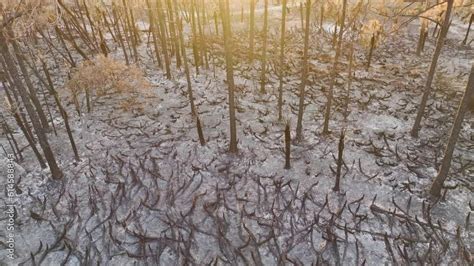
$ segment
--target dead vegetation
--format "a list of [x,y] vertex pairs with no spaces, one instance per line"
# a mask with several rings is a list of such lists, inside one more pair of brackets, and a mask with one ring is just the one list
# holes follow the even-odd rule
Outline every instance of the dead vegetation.
[[[390,1],[390,8],[373,3],[370,13],[366,1],[304,1],[300,4],[283,0],[286,14],[270,1],[249,1],[236,8],[234,1],[125,0],[99,4],[87,1],[53,1],[53,7],[40,1],[22,1],[16,8],[28,16],[12,12],[10,5],[2,6],[0,61],[5,78],[1,80],[9,105],[1,121],[7,145],[2,145],[4,153],[14,152],[18,165],[26,167],[16,178],[17,235],[16,265],[80,264],[287,265],[444,264],[472,265],[471,215],[473,208],[470,199],[474,169],[472,126],[473,116],[466,111],[474,102],[468,77],[473,51],[464,35],[442,35],[447,6],[453,5],[455,17],[471,6],[451,0],[445,5],[432,4],[437,19],[421,18],[427,6]],[[426,93],[426,108],[421,111],[418,139],[409,135],[422,93]],[[408,23],[419,18],[423,19],[421,30]],[[431,61],[433,87],[426,78]],[[293,135],[291,117],[298,118]],[[432,60],[433,48],[440,59]],[[451,58],[459,60],[453,69]],[[458,27],[459,22],[453,20],[451,27]],[[30,18],[42,13],[35,22]]]

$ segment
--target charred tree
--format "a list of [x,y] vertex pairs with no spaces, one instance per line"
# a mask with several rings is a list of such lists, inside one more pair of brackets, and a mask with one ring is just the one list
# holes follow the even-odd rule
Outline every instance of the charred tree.
[[196,73],[199,73],[199,66],[201,66],[202,65],[200,53],[201,53],[200,49],[198,31],[197,27],[197,23],[195,14],[196,12],[195,10],[196,8],[194,4],[194,1],[191,1],[191,15],[190,13],[191,20],[191,24],[192,38],[193,48],[194,62],[196,70]]
[[119,18],[117,12],[117,6],[112,1],[112,12],[114,21],[113,25],[115,26],[116,35],[123,53],[124,54],[124,58],[126,62],[127,65],[129,65],[129,60],[127,52],[123,38],[121,32]]
[[462,43],[465,45],[467,42],[469,35],[470,31],[474,18],[474,13],[472,13],[470,17],[469,26],[468,24],[468,29],[467,29],[465,37]]
[[201,146],[204,146],[206,143],[203,133],[201,122],[198,115],[196,113],[196,118],[197,130],[199,139]]
[[339,191],[340,189],[340,182],[342,166],[344,162],[343,161],[344,144],[345,138],[345,131],[343,130],[341,130],[340,139],[339,137],[338,152],[337,164],[336,177],[335,186],[333,187],[333,191]]
[[350,95],[352,84],[353,75],[354,55],[354,46],[352,42],[351,42],[349,50],[349,59],[348,76],[348,80],[346,92],[344,99],[344,119],[346,122],[349,115],[349,109]]
[[444,183],[448,176],[449,171],[451,164],[452,158],[456,143],[460,133],[463,120],[465,114],[468,109],[469,102],[474,96],[474,66],[473,64],[471,71],[465,93],[460,104],[453,124],[446,148],[440,170],[437,175],[431,186],[430,193],[434,196],[438,197],[441,196],[441,191]]
[[191,109],[191,113],[194,117],[197,113],[195,107],[193,94],[191,80],[190,75],[190,71],[188,63],[188,60],[186,52],[184,38],[182,21],[178,19],[179,23],[178,21],[179,27],[178,25],[180,47],[182,55],[183,63],[186,77],[187,85],[187,91],[190,103]]
[[155,22],[153,10],[149,0],[146,0],[148,19],[149,17],[150,28],[153,44],[154,49],[157,62],[159,67],[162,67],[162,63],[159,51],[158,45],[157,28]]
[[299,102],[298,117],[296,131],[296,139],[300,142],[303,138],[302,132],[303,130],[302,124],[304,109],[305,93],[305,89],[307,81],[308,71],[308,64],[309,42],[310,26],[311,4],[311,0],[307,0],[306,5],[306,20],[304,42],[303,60],[302,65],[302,75],[300,87],[299,92]]
[[260,93],[265,93],[266,78],[267,58],[267,46],[268,42],[267,38],[268,32],[268,0],[264,0],[264,15],[263,34],[263,38],[262,59],[261,66],[260,87]]
[[12,34],[13,33],[10,29],[9,34],[11,38],[10,41],[12,45],[17,60],[16,60],[21,71],[22,75],[29,92],[29,97],[37,113],[40,120],[42,126],[47,133],[50,129],[47,118],[44,112],[41,104],[39,100],[35,89],[31,80],[27,69],[21,52],[17,43]]
[[233,153],[237,153],[238,149],[237,144],[236,119],[235,113],[234,90],[235,92],[234,77],[234,73],[232,49],[232,36],[230,20],[229,0],[219,0],[223,26],[224,36],[224,44],[225,54],[226,68],[228,88],[229,108],[230,126],[230,141],[229,152]]
[[368,71],[371,65],[372,58],[374,49],[375,49],[375,45],[376,39],[375,34],[372,34],[371,41],[370,39],[370,44],[368,58],[366,65],[366,68]]
[[164,17],[163,8],[161,0],[157,0],[157,7],[158,14],[157,12],[161,39],[162,50],[164,57],[165,63],[166,75],[167,79],[171,79],[172,78],[171,74],[170,61],[168,50],[168,46],[166,38],[166,26]]
[[66,129],[68,136],[74,155],[75,160],[78,161],[80,160],[79,154],[75,143],[71,128],[70,129],[69,119],[68,115],[66,111],[63,107],[59,98],[59,96],[55,88],[49,71],[45,63],[43,61],[42,63],[42,67],[48,83],[48,88],[50,93],[53,97],[65,124]]
[[424,89],[423,95],[418,110],[413,127],[410,134],[414,137],[418,137],[419,132],[422,118],[424,114],[427,102],[432,90],[431,86],[433,81],[439,57],[440,56],[449,27],[450,20],[451,14],[453,7],[454,0],[447,0],[447,9],[445,15],[444,21],[442,25],[441,32],[439,36],[433,56],[428,75]]
[[254,51],[255,27],[255,0],[250,0],[250,17],[249,28],[250,26],[249,33],[249,46],[250,52],[249,50],[250,56],[250,63],[252,63],[254,59]]
[[13,81],[13,84],[18,91],[27,112],[30,117],[40,145],[43,151],[49,166],[53,179],[60,179],[64,176],[62,172],[58,166],[54,154],[51,148],[47,139],[47,136],[40,122],[37,114],[30,102],[29,95],[22,82],[20,78],[19,74],[17,70],[12,56],[8,48],[7,44],[7,40],[4,35],[4,32],[0,32],[0,52],[5,61],[8,66],[7,70],[9,73]]
[[337,71],[339,63],[339,59],[341,52],[341,48],[343,40],[344,25],[345,21],[347,5],[347,0],[343,0],[342,14],[341,19],[341,24],[339,30],[339,34],[336,49],[336,53],[334,59],[333,67],[331,73],[331,78],[329,86],[328,96],[328,100],[326,106],[324,122],[323,130],[323,134],[329,134],[329,123],[331,112],[333,97],[334,91],[334,87],[336,80]]
[[280,58],[279,79],[279,86],[278,107],[278,120],[282,120],[283,93],[283,82],[285,67],[284,68],[285,58],[285,38],[286,26],[287,0],[282,0],[282,19],[281,26],[280,47]]
[[[285,169],[290,169],[291,167],[290,159],[291,151],[291,138],[290,129],[290,125],[289,121],[286,123],[285,130]],[[285,1],[287,0],[282,0]]]

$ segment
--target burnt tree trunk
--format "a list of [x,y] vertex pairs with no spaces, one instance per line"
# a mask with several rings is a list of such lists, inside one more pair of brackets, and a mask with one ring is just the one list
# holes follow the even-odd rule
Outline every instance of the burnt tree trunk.
[[447,8],[441,30],[433,56],[428,75],[424,89],[423,95],[421,101],[413,127],[410,134],[414,137],[418,137],[418,134],[420,129],[421,121],[425,111],[426,105],[432,89],[431,87],[432,83],[435,73],[439,57],[440,56],[449,27],[450,18],[453,7],[454,0],[448,0]]
[[348,77],[348,81],[346,93],[344,99],[344,119],[346,122],[349,115],[349,108],[348,108],[350,100],[350,95],[352,84],[353,75],[354,55],[354,46],[352,42],[351,42],[349,50],[349,60]]
[[14,85],[18,91],[27,112],[30,117],[40,145],[43,151],[49,166],[53,179],[60,179],[64,176],[62,172],[58,166],[54,154],[51,148],[47,139],[47,136],[39,120],[38,116],[30,102],[27,91],[24,86],[21,80],[18,72],[15,65],[12,55],[11,55],[7,45],[7,41],[4,35],[4,32],[0,32],[0,51],[5,61],[8,66],[7,70],[12,78]]
[[340,189],[340,183],[341,173],[343,162],[344,143],[345,139],[345,131],[343,130],[341,130],[340,139],[339,137],[338,152],[337,164],[336,177],[335,186],[333,187],[333,191],[339,191]]
[[196,70],[196,73],[199,73],[199,66],[202,64],[201,59],[200,52],[201,54],[200,48],[198,35],[197,31],[197,24],[195,14],[195,10],[194,1],[191,1],[191,15],[190,13],[191,21],[191,26],[192,36],[193,48],[194,62]]
[[15,40],[13,35],[10,34],[14,33],[10,30],[9,32],[11,37],[10,41],[12,45],[17,60],[16,60],[20,69],[24,80],[29,92],[29,97],[35,108],[41,123],[41,124],[45,131],[49,131],[50,129],[47,118],[44,112],[34,87],[32,83],[27,69],[23,60],[22,52],[20,50]]
[[302,64],[302,75],[299,93],[299,104],[298,117],[296,131],[296,139],[300,142],[303,138],[302,132],[303,130],[302,123],[304,110],[305,90],[306,85],[307,81],[308,71],[308,63],[309,41],[310,26],[311,4],[311,0],[307,0],[306,5],[306,21],[304,41],[303,61]]
[[[283,168],[288,169],[292,168],[291,167],[290,161],[291,151],[291,139],[290,128],[290,124],[291,123],[287,122],[285,128],[285,167]],[[287,0],[282,0],[285,1]]]
[[250,56],[250,63],[252,63],[254,58],[254,45],[255,33],[255,0],[250,0],[250,20],[249,25],[250,23],[249,36],[249,46],[250,52],[249,50]]
[[170,60],[168,52],[168,47],[166,37],[166,26],[164,18],[163,7],[161,1],[163,0],[158,0],[157,3],[158,19],[161,36],[161,41],[162,49],[165,61],[166,76],[168,80],[172,78],[171,73],[170,64]]
[[219,0],[223,26],[224,34],[224,40],[225,56],[227,77],[228,89],[229,104],[230,128],[230,140],[229,153],[237,153],[238,149],[237,144],[236,119],[235,113],[234,90],[235,90],[234,79],[234,73],[232,50],[232,35],[230,21],[229,0]]
[[468,109],[469,102],[474,96],[474,66],[473,64],[471,71],[465,93],[460,104],[453,124],[446,148],[441,166],[437,176],[433,182],[431,186],[430,193],[434,196],[438,197],[441,196],[441,191],[444,182],[447,178],[451,164],[453,154],[458,137],[460,133],[463,120],[465,114]]
[[206,143],[203,133],[202,126],[201,127],[201,122],[198,115],[196,113],[196,118],[197,130],[199,139],[201,146],[204,146]]
[[148,19],[149,17],[150,29],[152,37],[153,45],[158,65],[161,69],[162,66],[162,63],[160,55],[158,46],[157,29],[155,22],[154,16],[153,9],[149,1],[150,0],[146,0],[147,9]]
[[183,30],[182,21],[178,19],[179,27],[178,25],[179,37],[180,48],[181,50],[184,67],[187,84],[187,90],[191,108],[191,113],[194,117],[197,113],[195,107],[193,94],[191,80],[190,75],[190,71],[188,63],[188,60],[185,47]]
[[278,108],[278,120],[282,120],[283,93],[283,82],[285,67],[284,68],[285,54],[284,52],[285,48],[285,38],[286,26],[287,0],[283,0],[282,5],[282,18],[281,27],[280,48],[280,59],[279,80],[279,87]]
[[474,18],[474,12],[472,15],[471,13],[470,19],[469,26],[468,24],[468,29],[467,29],[465,37],[462,43],[465,45],[467,42],[469,35],[470,31]]
[[264,0],[264,15],[263,34],[263,38],[262,59],[261,66],[260,87],[260,93],[264,94],[265,92],[266,79],[267,57],[267,46],[268,42],[267,38],[268,32],[268,0]]
[[71,146],[73,150],[75,160],[78,161],[80,160],[79,154],[75,143],[71,128],[70,127],[68,115],[66,111],[63,107],[60,101],[59,96],[55,88],[48,69],[46,65],[43,61],[42,63],[42,67],[46,77],[50,94],[52,95],[59,110],[65,124],[66,129]]
[[367,70],[370,68],[371,64],[372,57],[373,55],[373,51],[375,47],[375,34],[373,34],[371,38],[369,51],[368,58],[366,66]]
[[341,52],[341,48],[343,40],[344,25],[345,21],[346,12],[347,4],[347,0],[343,0],[342,14],[341,19],[341,24],[339,30],[339,35],[337,40],[336,53],[334,59],[333,68],[332,66],[330,85],[329,83],[328,100],[326,106],[324,122],[323,129],[323,134],[329,134],[329,123],[331,112],[333,97],[334,91],[334,87],[336,79],[337,71],[339,63],[339,59]]
[[119,41],[120,46],[124,55],[124,59],[125,59],[127,65],[129,65],[129,60],[128,56],[124,42],[121,32],[120,28],[120,24],[119,19],[117,13],[117,9],[116,5],[112,2],[112,12],[114,23],[113,23],[116,33],[117,38]]

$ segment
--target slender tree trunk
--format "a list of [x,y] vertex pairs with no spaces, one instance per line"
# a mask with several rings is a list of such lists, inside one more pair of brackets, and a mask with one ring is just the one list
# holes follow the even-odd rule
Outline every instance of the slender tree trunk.
[[101,13],[103,20],[104,25],[106,26],[108,30],[111,35],[111,36],[114,41],[114,42],[118,42],[117,38],[116,37],[114,32],[110,26],[110,24],[108,20],[107,19],[107,15],[111,16],[109,14],[108,12],[106,15],[106,12],[100,12],[100,10],[96,11],[99,13]]
[[80,54],[83,59],[85,60],[89,60],[88,56],[86,54],[79,46],[76,42],[72,33],[71,29],[70,29],[68,21],[67,22],[63,16],[64,25],[67,32],[67,34],[62,31],[61,30],[60,28],[56,26],[55,28],[58,32],[58,33],[62,35],[65,40],[71,43],[71,44],[74,48],[78,54]]
[[[179,17],[178,9],[177,0],[168,0],[168,5],[170,9],[171,15],[172,23],[177,25]],[[177,30],[173,30],[175,33],[174,37],[176,41],[175,43],[176,47],[176,64],[177,68],[181,68],[181,56],[179,40],[179,34]]]
[[172,44],[172,49],[175,53],[179,51],[179,41],[176,36],[177,36],[176,31],[175,25],[175,21],[172,4],[170,0],[165,0],[166,2],[166,6],[168,11],[170,36],[171,41],[173,45]]
[[266,75],[267,54],[267,45],[268,25],[268,0],[264,0],[264,15],[263,36],[263,44],[262,61],[260,83],[260,93],[265,93]]
[[453,6],[454,0],[448,0],[447,4],[447,8],[444,20],[439,37],[437,43],[430,67],[427,80],[424,88],[424,92],[421,101],[413,127],[410,134],[414,137],[418,137],[418,135],[422,118],[425,111],[426,105],[432,89],[431,87],[432,83],[435,73],[437,65],[438,60],[442,50],[446,36],[448,31],[450,18]]
[[201,23],[202,17],[202,12],[200,12],[199,4],[195,4],[196,8],[196,17],[199,34],[199,40],[201,55],[201,63],[204,62],[205,64],[206,69],[209,69],[209,65],[207,53],[207,44],[202,22]]
[[332,43],[333,49],[337,44],[338,28],[338,19],[336,19],[334,26],[334,30],[332,39]]
[[353,70],[354,50],[353,42],[351,42],[349,50],[349,60],[348,79],[348,83],[345,97],[344,102],[344,120],[347,121],[347,117],[349,116],[349,108],[348,108],[350,100],[350,95],[352,82],[353,74]]
[[[32,83],[27,69],[24,63],[22,53],[19,48],[12,34],[11,43],[17,59],[18,64],[23,75],[23,79],[25,82],[29,91],[29,97],[35,108],[39,118],[41,122],[41,124],[45,131],[49,131],[50,129],[47,118],[44,112],[34,87]],[[14,33],[10,29],[10,34]]]
[[40,166],[43,169],[47,167],[43,157],[36,146],[34,140],[31,136],[21,118],[19,114],[15,111],[13,114],[14,117],[16,122],[20,128],[26,138],[29,145],[32,149],[34,154],[37,159]]
[[153,9],[149,1],[150,0],[146,0],[148,19],[149,17],[150,29],[153,41],[154,51],[155,49],[155,54],[159,67],[162,67],[162,63],[161,58],[159,53],[157,37],[156,34],[157,28],[156,28],[154,16]]
[[419,56],[421,55],[421,51],[423,50],[424,43],[425,43],[424,41],[426,34],[425,35],[426,29],[426,24],[425,20],[421,20],[420,31],[419,39],[416,52],[416,55]]
[[250,63],[252,63],[254,59],[254,49],[255,29],[255,0],[250,0],[250,20],[249,39],[250,59]]
[[[99,44],[99,42],[97,40],[97,36],[95,28],[95,24],[94,24],[92,19],[91,18],[88,6],[85,0],[83,0],[83,4],[85,12],[86,17],[89,23],[89,24],[91,31],[92,39],[93,37],[96,46],[100,45]],[[84,25],[84,29],[88,29],[85,27]]]
[[[24,129],[25,137],[30,138],[32,144],[36,143],[33,133],[29,124],[26,116],[20,103],[19,97],[17,92],[13,88],[8,86],[5,82],[2,82],[4,88],[6,93],[7,98],[12,104],[16,104],[17,108],[13,114],[18,114],[17,124],[21,127],[22,124],[25,127],[21,129]],[[12,78],[9,77],[9,74],[7,64],[3,59],[0,53],[0,62],[6,74],[6,79],[11,86],[15,86],[13,84]],[[13,94],[13,98],[12,95],[10,95]]]
[[41,93],[43,96],[43,100],[45,104],[47,113],[54,133],[57,138],[57,132],[56,127],[54,123],[54,118],[53,118],[50,106],[46,97],[46,94],[44,90],[43,84],[39,85],[41,89]]
[[101,29],[100,26],[98,28],[100,44],[99,44],[101,51],[105,57],[108,57],[109,51],[110,51],[107,45],[106,41],[104,37]]
[[339,36],[337,42],[336,52],[334,60],[333,67],[331,73],[331,80],[330,80],[328,100],[326,105],[324,125],[323,128],[323,134],[329,134],[329,123],[331,112],[333,96],[334,92],[334,88],[336,77],[338,71],[339,59],[341,52],[341,48],[343,40],[343,36],[345,20],[347,4],[347,0],[343,0],[343,6],[342,11],[341,24],[339,30]]
[[[49,31],[47,31],[47,36],[40,30],[38,28],[37,32],[42,36],[43,40],[45,40],[51,53],[53,54],[52,49],[53,47],[71,66],[72,67],[76,67],[76,64],[61,34],[59,34],[58,30],[54,30],[58,38],[60,43],[63,47],[66,52],[67,56],[62,53],[60,49],[59,49],[55,46],[53,44],[50,40],[51,40],[51,37]],[[58,65],[57,60],[56,62],[56,57],[53,57],[54,60],[56,65]]]
[[165,61],[166,76],[168,80],[172,78],[171,74],[170,61],[170,60],[168,52],[168,47],[166,37],[166,25],[164,19],[164,15],[163,11],[162,0],[158,0],[157,3],[158,16],[159,26],[161,33],[161,41],[163,53]]
[[114,24],[116,32],[116,35],[123,52],[126,63],[126,65],[129,65],[129,61],[127,53],[123,39],[120,28],[120,24],[119,19],[117,13],[117,8],[112,1],[112,12],[114,20]]
[[473,64],[471,71],[465,93],[460,104],[453,124],[446,148],[441,166],[437,176],[433,182],[431,186],[430,193],[434,196],[439,197],[441,194],[441,190],[446,179],[447,179],[456,143],[460,133],[463,120],[466,112],[468,108],[469,102],[474,96],[474,66]]
[[228,89],[229,104],[230,128],[230,142],[229,153],[237,153],[238,149],[237,144],[236,119],[235,113],[234,90],[235,90],[234,81],[234,74],[232,50],[232,36],[230,20],[229,4],[229,0],[219,0],[220,7],[223,25],[224,34],[224,38],[225,56],[227,77]]
[[340,183],[341,173],[343,162],[343,158],[344,144],[345,134],[344,130],[341,130],[341,133],[338,146],[338,156],[337,161],[336,180],[334,188],[333,186],[333,191],[339,191],[340,189]]
[[33,126],[38,137],[38,140],[47,160],[53,179],[60,179],[64,176],[62,172],[58,166],[55,157],[48,142],[47,137],[39,121],[38,115],[34,110],[29,100],[28,93],[24,87],[20,79],[19,74],[15,66],[14,61],[8,49],[6,40],[3,32],[0,32],[0,51],[6,63],[9,67],[7,70],[10,74],[13,80],[14,85],[18,91],[25,107],[31,119]]
[[375,47],[375,34],[373,34],[371,38],[370,46],[369,51],[367,64],[366,67],[368,71],[371,65],[371,62],[373,54],[373,51]]
[[218,37],[219,33],[218,18],[217,12],[216,10],[214,13],[214,19],[215,29],[215,33]]
[[128,32],[128,27],[124,18],[123,19],[124,13],[123,15],[124,11],[119,9],[120,13],[119,12],[120,16],[118,18],[118,24],[119,28],[121,28],[123,33],[122,37],[123,37],[124,46],[127,48],[130,62],[131,61],[134,60],[134,53],[132,47],[132,46]]
[[279,87],[278,108],[278,120],[282,120],[283,93],[283,82],[285,67],[284,68],[285,62],[285,58],[284,54],[285,46],[286,21],[287,5],[287,0],[283,0],[282,5],[282,18],[281,27],[280,48],[280,59],[279,80]]
[[[420,32],[419,41],[417,46],[416,55],[419,56],[420,56],[422,51],[423,51],[425,42],[425,37],[427,32],[428,24],[428,20],[424,18],[420,18]],[[424,8],[427,9],[429,8],[429,2],[430,1],[426,0]]]
[[201,122],[198,115],[196,113],[196,122],[198,135],[201,146],[204,146],[206,143],[203,133],[202,126],[201,127]]
[[428,28],[427,28],[424,33],[421,46],[421,52],[425,51],[424,50],[425,44],[426,44],[426,40],[428,36]]
[[179,27],[178,25],[179,31],[179,40],[180,46],[185,72],[187,84],[187,90],[191,108],[191,113],[194,117],[197,113],[195,107],[193,94],[191,80],[190,75],[190,71],[188,63],[188,60],[186,52],[184,39],[183,28],[181,20],[179,20]]
[[130,14],[131,24],[134,35],[135,40],[135,44],[138,46],[140,43],[141,42],[140,33],[136,25],[136,21],[134,15],[133,9],[131,7],[129,8]]
[[10,128],[4,118],[2,117],[3,122],[2,125],[6,136],[10,146],[16,157],[17,161],[23,161],[23,156],[21,151],[18,146],[18,144]]
[[[283,168],[288,169],[292,168],[291,167],[290,159],[291,155],[291,141],[290,128],[290,124],[288,120],[285,127],[285,167]],[[283,0],[284,2],[287,0]]]
[[304,21],[304,9],[303,2],[300,2],[300,9],[299,7],[300,15],[300,20],[302,31],[306,30],[305,29],[304,26],[305,19]]
[[124,30],[125,35],[130,45],[131,43],[133,53],[135,58],[135,63],[138,63],[139,61],[138,53],[137,48],[136,36],[135,36],[131,19],[129,16],[129,8],[128,8],[126,0],[122,0],[123,8],[123,14],[125,17],[125,21],[126,27],[123,27],[127,29],[128,30]]
[[196,7],[194,5],[194,1],[191,1],[191,15],[190,13],[191,19],[191,24],[193,48],[194,61],[197,75],[199,72],[199,66],[202,64],[201,59],[200,52],[201,54],[200,48],[198,35],[197,30],[197,24],[195,14],[196,10],[195,12]]
[[48,82],[48,86],[50,94],[54,97],[55,102],[59,110],[65,124],[66,129],[71,146],[73,150],[74,156],[76,161],[80,160],[79,154],[75,143],[71,128],[70,127],[68,115],[66,111],[63,107],[59,98],[59,96],[55,88],[48,69],[47,68],[46,64],[42,61],[42,68]]
[[[70,23],[76,30],[80,37],[88,48],[92,50],[98,50],[94,43],[90,38],[85,25],[85,20],[81,12],[77,12],[80,14],[83,25],[81,26],[77,18],[76,17],[74,12],[71,12],[67,6],[63,4],[61,0],[57,0],[58,3],[62,8],[69,16],[71,20]],[[68,31],[70,32],[69,26],[69,23],[65,20],[66,16],[62,16],[63,20],[64,21]],[[76,2],[79,7],[80,9],[80,6],[78,2]]]
[[474,13],[472,13],[470,17],[470,23],[469,21],[468,29],[467,29],[465,37],[462,43],[465,45],[467,42],[469,35],[470,31],[474,18]]
[[300,87],[299,98],[299,107],[297,124],[296,131],[296,138],[299,142],[304,138],[302,133],[303,129],[302,124],[304,110],[305,90],[306,85],[307,81],[308,71],[308,58],[309,42],[310,26],[311,4],[311,0],[307,0],[306,5],[306,21],[304,41],[304,47],[302,67],[302,78]]

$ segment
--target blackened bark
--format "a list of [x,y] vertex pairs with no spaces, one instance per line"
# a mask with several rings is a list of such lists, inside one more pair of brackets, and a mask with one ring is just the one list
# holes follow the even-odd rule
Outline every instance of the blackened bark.
[[473,64],[471,71],[465,93],[461,102],[458,109],[451,131],[446,148],[441,166],[437,176],[433,182],[430,191],[432,195],[437,197],[441,196],[441,191],[443,184],[447,178],[451,164],[452,158],[456,143],[460,133],[463,120],[466,112],[468,108],[469,102],[474,96],[474,66]]
[[[285,169],[290,169],[291,167],[290,161],[291,149],[291,140],[290,129],[290,125],[288,121],[285,127]],[[287,0],[282,0],[285,1]]]
[[53,151],[52,151],[44,131],[39,120],[38,116],[30,102],[27,91],[22,83],[18,72],[15,66],[13,58],[8,48],[6,39],[2,32],[0,32],[0,51],[7,65],[9,66],[7,70],[10,74],[13,80],[14,85],[18,91],[27,112],[30,117],[40,145],[43,151],[49,166],[53,179],[60,179],[64,176],[57,164]]
[[340,189],[340,183],[341,173],[343,162],[344,143],[345,139],[345,132],[346,131],[342,130],[340,135],[338,147],[337,169],[336,172],[336,180],[334,188],[333,186],[333,191],[339,191]]
[[433,56],[425,86],[424,91],[413,127],[410,134],[414,137],[418,137],[419,132],[422,118],[424,114],[427,102],[432,90],[431,86],[433,81],[439,57],[443,48],[445,39],[448,32],[450,19],[453,6],[454,0],[448,0],[447,4],[447,8],[441,30]]
[[302,65],[302,76],[300,88],[298,117],[296,131],[296,139],[300,142],[303,138],[302,132],[303,130],[302,123],[304,110],[305,90],[306,84],[307,82],[308,70],[309,36],[310,30],[311,0],[307,0],[306,7],[306,22],[304,42],[303,62]]

